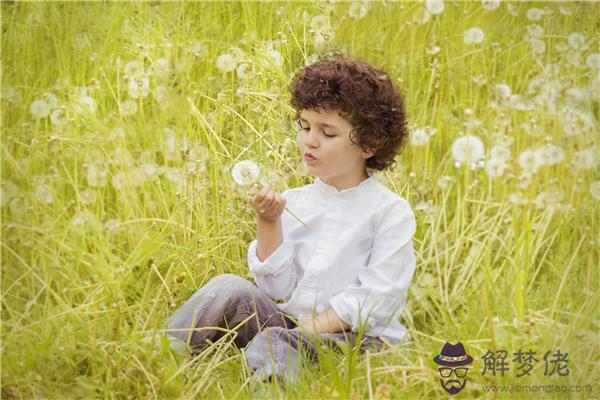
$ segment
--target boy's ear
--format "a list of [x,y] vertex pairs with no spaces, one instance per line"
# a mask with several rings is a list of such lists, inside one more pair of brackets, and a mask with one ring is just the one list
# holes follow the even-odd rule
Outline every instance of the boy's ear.
[[373,149],[369,149],[365,150],[363,149],[361,153],[361,156],[365,159],[367,159],[371,157],[376,154],[377,151]]

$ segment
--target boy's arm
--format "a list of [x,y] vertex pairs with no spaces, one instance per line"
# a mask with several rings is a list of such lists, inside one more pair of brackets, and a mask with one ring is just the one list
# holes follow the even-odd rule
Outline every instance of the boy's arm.
[[256,217],[257,234],[256,232],[257,240],[257,256],[259,261],[263,262],[267,258],[279,247],[283,240],[281,217],[279,217],[274,221],[265,219],[258,215]]
[[367,331],[376,327],[382,328],[398,317],[400,312],[404,309],[409,285],[416,267],[416,258],[414,252],[412,239],[416,229],[416,221],[413,212],[405,207],[398,207],[393,211],[386,214],[383,224],[378,230],[375,237],[369,263],[362,268],[358,275],[358,282],[349,286],[329,299],[329,304],[338,317],[350,325],[353,332],[358,332],[360,325],[364,325]]
[[252,198],[252,204],[256,209],[257,238],[249,244],[247,256],[249,269],[253,274],[257,285],[264,290],[274,299],[285,299],[290,295],[296,285],[297,280],[294,265],[294,250],[291,241],[284,239],[281,214],[284,210],[286,202],[284,195],[277,195],[266,185]]
[[339,317],[330,306],[328,309],[318,315],[313,319],[299,324],[299,328],[302,330],[315,333],[334,333],[348,330],[352,327],[339,318]]

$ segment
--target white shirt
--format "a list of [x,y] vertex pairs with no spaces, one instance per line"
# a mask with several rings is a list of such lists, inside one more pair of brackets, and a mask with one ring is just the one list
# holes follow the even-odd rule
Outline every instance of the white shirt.
[[358,332],[359,324],[363,323],[365,335],[383,338],[393,344],[400,342],[407,330],[397,319],[404,308],[407,293],[416,265],[412,239],[416,229],[415,216],[408,202],[380,183],[375,175],[369,172],[369,177],[357,186],[339,191],[317,178],[313,184],[286,190],[281,194],[287,199],[286,207],[307,224],[308,229],[285,210],[282,217],[283,243],[261,263],[256,255],[257,241],[253,239],[248,248],[248,264],[258,286],[264,290],[274,299],[284,299],[284,303],[277,305],[280,309],[304,322],[331,307],[342,320],[351,326],[353,332]]

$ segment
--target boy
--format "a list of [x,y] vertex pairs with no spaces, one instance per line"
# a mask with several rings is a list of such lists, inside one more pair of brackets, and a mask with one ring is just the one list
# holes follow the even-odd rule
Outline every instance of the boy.
[[[257,286],[235,275],[225,274],[214,278],[177,311],[170,321],[171,334],[197,347],[204,341],[222,336],[218,331],[207,331],[207,327],[239,326],[235,344],[244,348],[244,355],[256,378],[263,379],[273,376],[295,380],[299,371],[299,351],[301,347],[314,360],[317,354],[316,346],[322,339],[330,343],[345,341],[355,344],[360,338],[359,350],[369,347],[380,348],[383,342],[397,343],[406,338],[406,329],[398,321],[416,265],[412,241],[416,228],[415,217],[407,201],[380,184],[371,170],[382,170],[392,165],[408,134],[403,97],[385,73],[360,60],[338,58],[320,61],[301,70],[291,88],[292,104],[297,111],[298,134],[297,142],[308,172],[316,178],[313,184],[276,193],[267,185],[254,194],[250,202],[256,210],[257,237],[248,247],[248,264]],[[283,211],[287,204],[308,228]],[[273,300],[283,299],[283,304],[275,304]]]

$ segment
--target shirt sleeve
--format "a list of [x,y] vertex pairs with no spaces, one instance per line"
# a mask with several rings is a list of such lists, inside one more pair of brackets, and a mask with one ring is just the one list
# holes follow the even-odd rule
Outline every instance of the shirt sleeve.
[[387,217],[376,234],[370,259],[367,265],[362,268],[358,275],[359,283],[351,285],[331,297],[329,303],[338,316],[351,327],[353,332],[358,332],[360,326],[364,325],[364,333],[376,327],[381,328],[388,326],[393,319],[398,318],[404,307],[408,289],[416,267],[416,259],[413,249],[413,237],[416,230],[416,221],[413,212],[405,212],[398,217]]
[[274,299],[284,299],[288,298],[295,287],[296,281],[296,272],[293,264],[294,256],[294,252],[292,244],[290,240],[285,238],[279,246],[273,253],[262,262],[257,258],[257,240],[253,240],[250,244],[248,250],[248,261],[249,269],[253,274],[258,287],[262,288],[266,292]]

